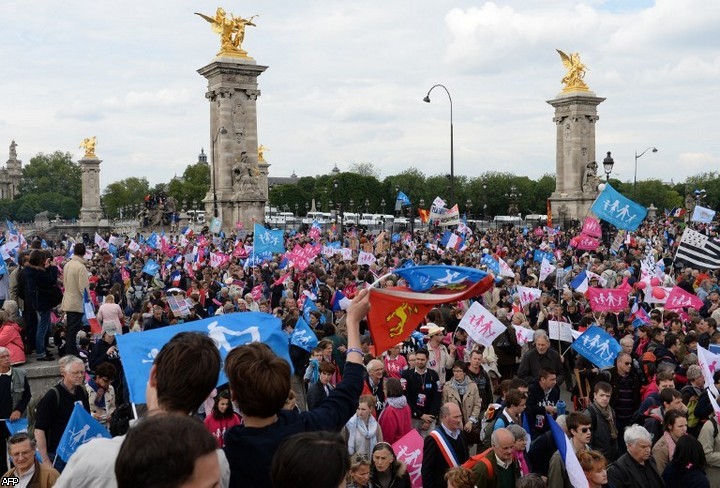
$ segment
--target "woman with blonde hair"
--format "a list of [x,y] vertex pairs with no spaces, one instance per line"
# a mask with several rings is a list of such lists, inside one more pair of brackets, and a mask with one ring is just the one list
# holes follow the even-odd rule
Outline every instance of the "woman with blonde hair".
[[103,303],[99,308],[96,316],[101,326],[108,325],[114,325],[118,335],[122,335],[123,332],[124,316],[122,309],[115,301],[114,295],[108,294],[105,298]]
[[608,481],[607,470],[607,461],[603,455],[598,451],[590,450],[591,451],[584,450],[577,453],[577,457],[581,467],[587,479],[589,488],[614,488]]
[[347,440],[348,446],[349,454],[364,454],[369,456],[375,445],[383,440],[382,430],[373,415],[375,404],[375,397],[371,395],[362,395],[359,399],[359,404],[355,415],[346,424],[344,430],[344,435]]
[[350,465],[350,469],[348,473],[348,478],[346,486],[348,488],[370,488],[369,482],[370,480],[370,461],[368,456],[360,454],[351,455]]

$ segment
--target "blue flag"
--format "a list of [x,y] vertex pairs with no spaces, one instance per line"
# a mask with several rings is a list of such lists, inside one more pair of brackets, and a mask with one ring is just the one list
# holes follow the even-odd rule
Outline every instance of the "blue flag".
[[6,426],[11,436],[19,433],[28,431],[28,418],[21,418],[16,421],[11,421],[7,418],[5,421]]
[[590,210],[598,217],[610,223],[619,229],[631,231],[636,230],[647,215],[647,211],[645,207],[627,198],[615,190],[611,185],[606,183],[606,188],[600,193]]
[[281,230],[269,230],[258,224],[254,224],[254,231],[253,252],[257,258],[264,260],[272,258],[273,254],[281,254],[285,252],[284,244],[283,231]]
[[150,247],[154,249],[157,249],[159,245],[159,239],[158,235],[154,232],[144,241]]
[[290,344],[301,348],[309,352],[318,345],[318,341],[317,337],[308,324],[301,316],[297,322],[290,338]]
[[82,445],[95,438],[112,438],[107,429],[95,419],[85,410],[80,402],[76,402],[69,420],[57,448],[56,453],[63,461],[67,462],[73,453]]
[[[310,312],[315,311],[320,312],[316,305],[314,301],[311,300],[309,296],[306,296],[303,306],[303,316],[304,320],[308,323],[310,322]],[[326,323],[326,317],[321,313],[319,321],[322,324]]]
[[622,349],[618,341],[599,326],[591,326],[574,341],[571,347],[584,357],[601,369],[613,367],[615,359]]
[[489,254],[483,254],[480,261],[481,263],[486,265],[488,269],[490,269],[496,276],[500,276],[500,263]]
[[550,252],[545,252],[541,250],[537,249],[535,249],[533,255],[533,261],[536,262],[542,262],[544,257],[545,258],[546,258],[548,262],[553,263],[555,262],[555,256]]
[[429,290],[436,286],[443,287],[459,284],[467,282],[476,283],[480,281],[488,275],[486,272],[478,269],[456,266],[440,265],[425,265],[421,266],[415,266],[408,268],[396,269],[393,273],[404,279],[413,291],[424,292]]
[[393,233],[391,237],[391,241],[394,243],[396,243],[400,241],[401,239],[401,235],[398,233]]
[[[292,366],[288,350],[288,337],[282,329],[281,321],[272,315],[260,312],[240,312],[216,316],[183,324],[129,334],[118,335],[117,340],[128,384],[131,401],[135,403],[145,403],[145,391],[151,367],[155,358],[162,346],[180,332],[195,331],[209,335],[215,342],[224,361],[229,351],[235,347],[252,342],[262,342],[268,345],[276,355],[284,359]],[[228,381],[221,368],[217,386],[224,384]]]
[[409,198],[404,192],[400,191],[397,196],[396,200],[401,202],[402,205],[407,206],[411,205],[411,202]]
[[143,268],[143,273],[145,273],[151,276],[155,276],[155,274],[159,271],[160,267],[160,265],[152,259],[148,259],[148,260]]
[[5,260],[0,258],[0,276],[7,274],[8,271],[6,262],[5,261]]

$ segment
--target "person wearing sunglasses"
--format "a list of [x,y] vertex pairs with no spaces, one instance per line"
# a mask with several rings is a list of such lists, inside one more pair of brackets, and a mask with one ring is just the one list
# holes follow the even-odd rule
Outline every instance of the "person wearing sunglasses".
[[[566,421],[568,436],[576,453],[589,450],[589,444],[592,434],[592,420],[588,414],[577,412],[571,412],[566,416]],[[561,454],[558,450],[553,455],[550,461],[548,473],[547,484],[548,488],[573,488],[567,473]]]

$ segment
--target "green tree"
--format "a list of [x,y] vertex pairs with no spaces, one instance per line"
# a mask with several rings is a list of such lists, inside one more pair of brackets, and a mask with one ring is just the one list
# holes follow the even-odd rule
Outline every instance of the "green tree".
[[368,162],[358,162],[356,163],[350,163],[348,171],[350,173],[355,173],[359,175],[373,177],[379,181],[381,171],[373,165],[375,164]]
[[63,218],[74,218],[78,216],[81,204],[81,173],[80,166],[72,161],[72,154],[59,151],[49,154],[40,153],[31,159],[29,164],[24,167],[20,187],[20,196],[6,207],[10,218],[21,221],[28,221],[33,220],[35,215],[43,211],[48,211],[53,218],[57,213]]
[[140,178],[135,177],[131,177],[109,184],[103,192],[102,199],[106,211],[109,216],[114,217],[119,216],[119,209],[128,205],[132,205],[142,203],[146,195],[150,192],[150,188],[148,180],[144,177]]
[[167,188],[168,196],[174,197],[180,206],[184,202],[192,202],[196,205],[204,199],[210,189],[210,169],[207,164],[197,163],[196,164],[187,166],[183,174],[182,178],[174,178],[168,183]]

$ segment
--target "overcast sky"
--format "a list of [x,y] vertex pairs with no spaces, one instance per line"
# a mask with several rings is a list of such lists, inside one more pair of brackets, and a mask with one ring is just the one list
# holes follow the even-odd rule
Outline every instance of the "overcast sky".
[[[669,181],[720,168],[720,1],[636,0],[592,1],[535,0],[484,2],[431,0],[277,1],[220,3],[227,11],[245,17],[258,13],[257,28],[248,27],[244,46],[259,64],[270,66],[259,78],[258,121],[259,141],[269,148],[270,176],[324,174],[336,164],[343,170],[354,162],[372,162],[386,177],[413,166],[430,175],[449,172],[449,102],[444,92],[433,90],[431,104],[421,102],[431,85],[446,84],[454,101],[455,173],[476,176],[486,171],[508,171],[535,178],[555,171],[555,129],[552,107],[545,102],[559,94],[564,70],[555,49],[579,53],[589,69],[585,79],[591,90],[607,100],[598,107],[597,158],[612,150],[617,178],[632,181],[635,152],[657,145],[659,153],[647,153],[639,160],[638,179],[654,177]],[[77,147],[84,137],[97,135],[102,186],[129,176],[146,176],[152,184],[169,180],[196,160],[201,147],[209,152],[209,103],[205,98],[206,80],[195,71],[212,61],[220,41],[195,11],[213,15],[218,3],[201,0],[5,1],[0,2],[0,163],[4,162],[11,139],[17,140],[19,157],[26,163],[38,152],[68,151],[81,158],[83,150]]]

